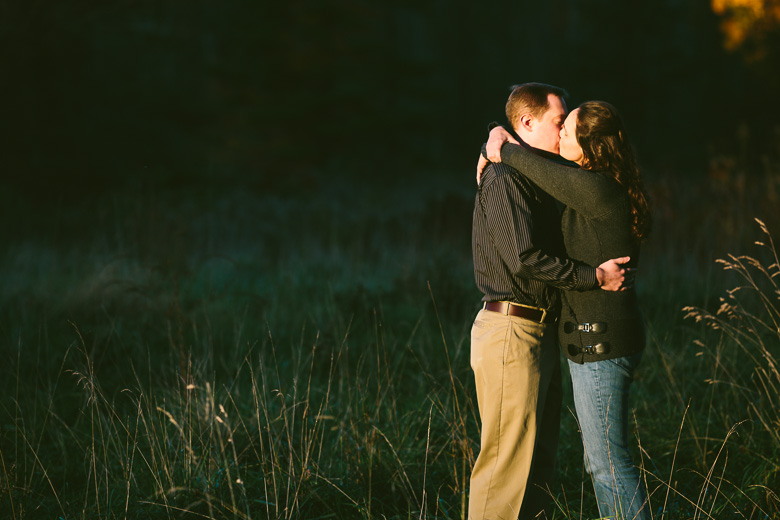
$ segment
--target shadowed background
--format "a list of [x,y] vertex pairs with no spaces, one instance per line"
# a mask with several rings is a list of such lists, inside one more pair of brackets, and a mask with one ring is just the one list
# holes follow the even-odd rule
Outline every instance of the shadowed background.
[[268,190],[291,181],[301,190],[334,175],[353,175],[369,185],[386,176],[416,178],[433,168],[463,172],[452,180],[467,182],[488,122],[501,119],[510,84],[541,80],[569,89],[571,106],[593,98],[608,100],[621,109],[645,164],[663,175],[671,170],[689,175],[707,171],[713,152],[743,153],[756,162],[777,140],[770,95],[779,88],[777,18],[773,2],[753,2],[767,8],[756,15],[748,7],[716,14],[719,2],[629,2],[616,5],[608,1],[494,2],[484,6],[469,2],[419,2],[301,1],[288,4],[235,0],[227,2],[72,1],[53,7],[37,1],[4,5],[2,16],[3,178],[15,188],[38,195],[93,194],[141,179],[162,182],[248,183]]

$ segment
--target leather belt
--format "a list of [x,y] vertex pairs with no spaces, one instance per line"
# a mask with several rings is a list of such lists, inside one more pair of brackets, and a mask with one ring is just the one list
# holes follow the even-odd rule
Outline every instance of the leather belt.
[[610,344],[607,342],[602,342],[594,345],[590,345],[582,347],[573,344],[569,344],[567,348],[568,352],[570,356],[576,356],[581,354],[592,355],[601,355],[606,354],[610,352]]
[[564,325],[564,331],[567,333],[571,333],[575,331],[578,331],[586,333],[605,333],[607,330],[607,322],[601,322],[581,323],[566,322]]
[[551,323],[557,318],[544,309],[503,301],[494,301],[492,302],[485,302],[484,309],[506,315],[510,315],[519,317],[540,323]]

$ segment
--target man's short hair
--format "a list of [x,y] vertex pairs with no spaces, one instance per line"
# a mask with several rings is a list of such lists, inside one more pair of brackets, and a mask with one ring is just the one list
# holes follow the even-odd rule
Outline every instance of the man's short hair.
[[512,91],[506,104],[506,115],[509,122],[513,128],[517,128],[521,117],[526,114],[530,114],[537,119],[542,117],[545,112],[549,109],[549,103],[548,96],[552,94],[561,98],[565,98],[568,94],[564,89],[550,85],[541,83],[525,83],[511,87]]

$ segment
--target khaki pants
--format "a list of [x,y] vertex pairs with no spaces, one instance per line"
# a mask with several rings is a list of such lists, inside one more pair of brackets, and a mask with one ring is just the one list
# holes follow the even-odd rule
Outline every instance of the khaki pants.
[[561,408],[561,384],[560,363],[554,324],[540,324],[519,317],[507,316],[483,309],[477,315],[471,333],[471,365],[474,372],[481,423],[481,449],[471,474],[468,520],[511,520],[537,517],[551,501],[545,489],[553,487]]

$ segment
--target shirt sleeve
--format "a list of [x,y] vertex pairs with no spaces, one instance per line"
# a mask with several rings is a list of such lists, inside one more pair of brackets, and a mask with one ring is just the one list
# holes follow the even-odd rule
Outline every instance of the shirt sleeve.
[[539,156],[521,146],[508,143],[501,148],[501,161],[517,170],[554,198],[583,215],[590,217],[598,217],[608,212],[619,198],[620,187],[615,180],[600,173],[563,165]]
[[[534,223],[529,202],[533,197],[527,186],[505,173],[497,176],[488,184],[482,187],[483,206],[491,240],[500,256],[513,275],[524,278],[535,279],[557,288],[567,290],[589,290],[598,288],[596,268],[568,258],[561,258],[549,255],[533,242],[535,226],[544,227],[544,223]],[[507,167],[497,164],[491,166],[499,169]]]

